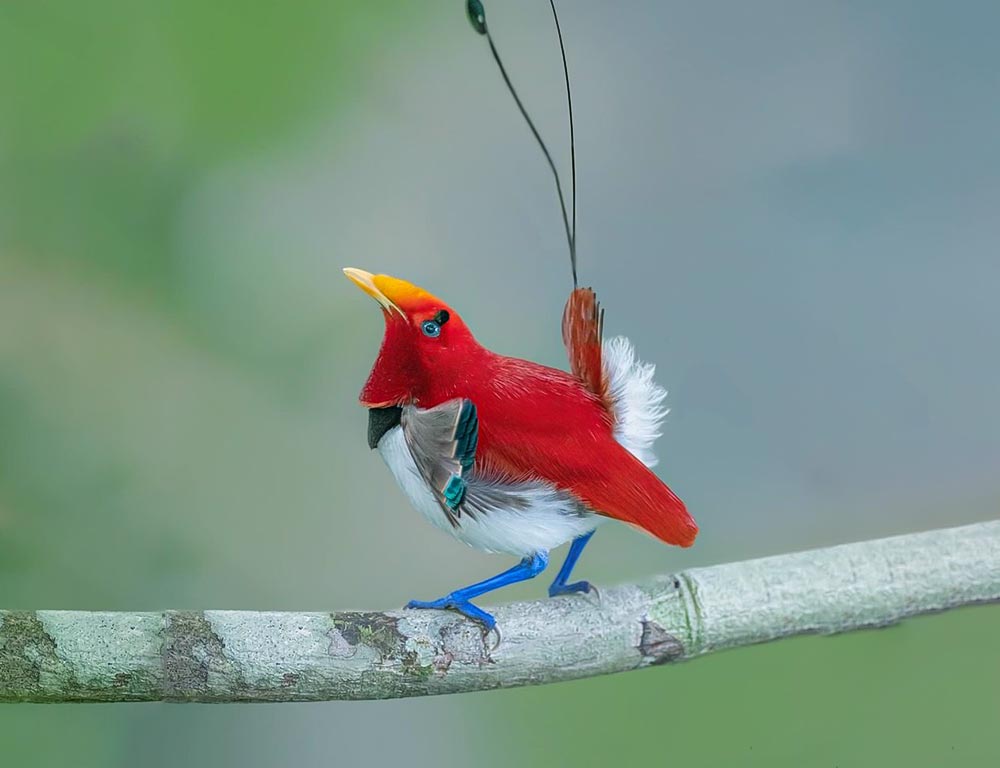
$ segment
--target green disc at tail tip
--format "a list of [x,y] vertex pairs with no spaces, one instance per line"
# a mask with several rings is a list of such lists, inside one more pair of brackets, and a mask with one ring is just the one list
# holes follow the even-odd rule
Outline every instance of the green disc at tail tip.
[[476,32],[482,35],[487,33],[484,5],[478,0],[467,0],[467,12],[469,20]]

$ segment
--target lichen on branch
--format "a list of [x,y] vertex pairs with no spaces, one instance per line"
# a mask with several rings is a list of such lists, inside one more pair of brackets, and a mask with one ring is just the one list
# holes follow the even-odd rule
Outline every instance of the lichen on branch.
[[439,694],[554,682],[677,662],[725,649],[806,633],[835,633],[887,625],[907,617],[972,604],[1000,601],[1000,521],[996,521],[690,570],[601,591],[599,600],[582,595],[492,607],[503,635],[500,643],[461,615],[442,611],[299,613],[225,611],[122,613],[46,611],[0,611],[0,702],[135,701],[217,702],[370,699]]

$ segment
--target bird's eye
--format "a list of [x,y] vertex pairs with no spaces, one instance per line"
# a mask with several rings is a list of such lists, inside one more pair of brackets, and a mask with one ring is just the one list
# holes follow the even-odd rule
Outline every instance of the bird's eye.
[[425,320],[421,325],[422,330],[425,335],[432,338],[435,338],[439,336],[441,332],[441,328],[439,324],[433,320]]

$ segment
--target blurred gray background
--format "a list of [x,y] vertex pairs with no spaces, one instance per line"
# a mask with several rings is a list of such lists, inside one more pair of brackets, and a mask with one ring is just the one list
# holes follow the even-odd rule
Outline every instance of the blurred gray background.
[[[549,172],[458,0],[411,3],[12,2],[0,4],[0,603],[6,608],[122,609],[207,608],[302,610],[392,607],[445,592],[508,567],[508,559],[477,554],[431,528],[410,508],[365,440],[366,414],[355,402],[383,333],[380,313],[339,274],[344,265],[398,275],[446,299],[491,349],[563,367],[559,320],[571,280]],[[625,527],[604,526],[580,563],[578,574],[604,585],[673,569],[998,517],[1000,450],[1000,258],[1000,6],[991,2],[573,2],[560,4],[576,110],[581,281],[598,289],[610,334],[627,333],[671,393],[659,472],[687,502],[703,529],[693,550],[670,549]],[[695,664],[544,688],[412,701],[259,706],[0,707],[0,742],[11,765],[274,765],[301,762],[432,765],[601,764],[619,760],[696,765],[987,765],[999,758],[1000,614],[995,606],[920,620],[874,634],[794,641],[721,655]],[[540,0],[487,2],[488,19],[510,73],[569,179],[561,63],[547,3]],[[544,583],[510,588],[499,599],[541,597]]]

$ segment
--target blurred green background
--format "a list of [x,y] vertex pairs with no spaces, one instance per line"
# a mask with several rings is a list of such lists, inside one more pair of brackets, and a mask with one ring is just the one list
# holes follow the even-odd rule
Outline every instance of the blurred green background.
[[[365,440],[366,416],[355,400],[382,336],[379,312],[339,275],[347,264],[406,277],[444,297],[494,350],[563,366],[558,321],[570,281],[551,179],[459,1],[270,3],[4,0],[0,5],[0,605],[6,608],[126,609],[193,608],[287,609],[386,608],[437,595],[510,565],[457,545],[414,514]],[[578,0],[561,9],[577,109],[581,278],[603,296],[610,333],[628,333],[672,394],[660,471],[687,501],[703,528],[693,551],[672,550],[621,526],[601,528],[578,573],[602,584],[690,566],[993,518],[1000,507],[1000,301],[1000,107],[997,3],[667,2]],[[723,654],[691,664],[550,687],[411,701],[309,705],[0,707],[2,765],[120,766],[337,764],[482,765],[634,764],[803,766],[984,766],[1000,761],[1000,607],[914,620],[896,628],[836,638],[809,638]],[[546,2],[488,3],[492,27],[510,70],[564,168],[567,154],[558,52]],[[502,599],[543,595],[539,582],[509,589]]]

